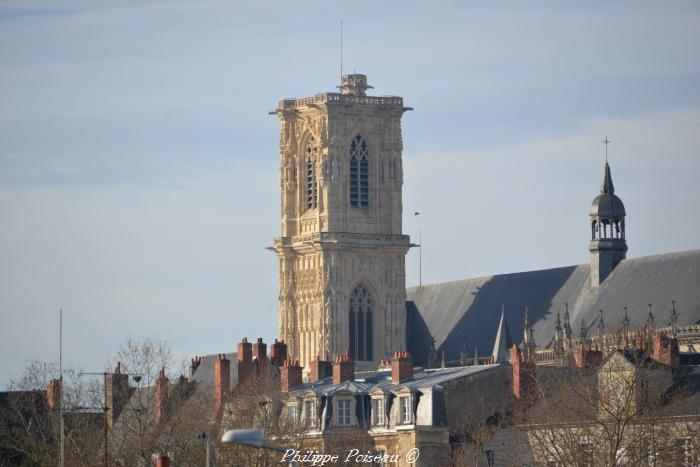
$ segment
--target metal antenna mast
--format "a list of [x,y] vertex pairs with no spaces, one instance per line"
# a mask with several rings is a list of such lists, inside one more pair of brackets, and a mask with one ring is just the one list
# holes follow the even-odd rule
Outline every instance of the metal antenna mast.
[[343,66],[343,22],[341,19],[340,24],[340,84],[342,90]]
[[62,367],[62,308],[59,311],[59,407],[60,429],[60,466],[64,467],[64,428],[63,405],[63,397],[64,387]]

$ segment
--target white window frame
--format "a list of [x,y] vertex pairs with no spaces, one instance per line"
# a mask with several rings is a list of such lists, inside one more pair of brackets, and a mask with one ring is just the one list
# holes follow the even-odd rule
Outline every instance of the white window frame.
[[411,403],[410,396],[399,396],[400,422],[402,424],[411,424]]
[[297,404],[288,404],[287,407],[287,421],[292,427],[296,427],[298,423],[299,409]]
[[385,406],[385,402],[383,397],[379,398],[372,399],[374,403],[372,408],[374,412],[374,426],[381,426],[385,424],[385,412],[384,414]]
[[336,401],[337,417],[336,416],[338,426],[352,426],[352,399],[340,399]]
[[312,427],[316,425],[316,401],[312,399],[305,399],[304,402],[304,408],[303,406],[304,415],[307,425],[308,426]]

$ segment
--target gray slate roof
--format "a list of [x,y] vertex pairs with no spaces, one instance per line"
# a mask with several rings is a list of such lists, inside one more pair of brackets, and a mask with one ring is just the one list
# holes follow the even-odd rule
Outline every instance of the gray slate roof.
[[[202,360],[199,366],[193,375],[193,380],[197,382],[200,385],[205,385],[214,386],[214,364],[219,354],[213,354],[202,356]],[[226,358],[230,360],[230,373],[231,371],[230,387],[233,388],[237,385],[237,357],[235,352],[231,353],[225,353]]]
[[646,321],[648,313],[647,304],[652,303],[657,325],[667,324],[671,300],[675,300],[679,316],[679,325],[700,323],[700,249],[623,260],[597,289],[589,286],[590,264],[543,270],[499,275],[415,287],[407,290],[408,349],[419,365],[427,361],[431,336],[435,338],[438,356],[444,349],[447,359],[457,359],[466,336],[467,348],[471,352],[477,345],[480,355],[488,355],[493,347],[503,304],[511,335],[517,345],[522,339],[523,313],[526,305],[529,309],[529,320],[535,331],[535,339],[538,346],[546,346],[551,341],[556,323],[556,313],[568,303],[572,327],[577,334],[583,318],[593,333],[597,324],[598,310],[603,310],[605,323],[609,330],[620,323],[626,306],[632,327],[642,326]]
[[414,390],[428,389],[446,382],[487,371],[500,366],[499,364],[455,367],[428,369],[418,367],[414,368],[413,378],[398,384],[391,383],[391,370],[381,370],[361,372],[355,372],[355,381],[349,381],[334,385],[331,377],[312,383],[305,383],[297,387],[289,393],[298,395],[310,390],[319,395],[332,395],[337,392],[346,391],[357,394],[365,394],[377,388],[390,392],[403,388]]

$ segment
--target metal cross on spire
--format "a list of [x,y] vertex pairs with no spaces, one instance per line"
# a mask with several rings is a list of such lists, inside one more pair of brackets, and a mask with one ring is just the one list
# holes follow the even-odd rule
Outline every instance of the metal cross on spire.
[[609,137],[605,136],[605,139],[601,141],[601,142],[605,144],[605,156],[606,164],[608,161],[608,144],[612,143],[611,142],[608,138]]

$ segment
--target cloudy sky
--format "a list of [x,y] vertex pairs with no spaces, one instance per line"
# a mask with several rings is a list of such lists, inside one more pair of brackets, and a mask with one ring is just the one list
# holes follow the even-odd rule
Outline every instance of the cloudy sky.
[[[344,23],[344,68],[367,74],[376,94],[401,95],[415,110],[404,115],[404,233],[423,233],[423,281],[434,282],[588,262],[587,207],[599,189],[604,161],[603,137],[610,137],[609,156],[617,192],[627,205],[629,257],[700,248],[700,4],[696,2],[352,2],[236,2],[230,1],[156,2],[152,1],[38,2],[23,0],[0,3],[0,388],[30,360],[57,360],[58,309],[65,310],[65,356],[70,365],[101,370],[127,336],[155,336],[166,340],[179,356],[231,351],[242,336],[272,338],[276,335],[277,260],[265,248],[279,232],[278,121],[267,114],[281,98],[333,91],[339,80],[339,21]],[[418,253],[407,256],[407,286],[418,284]]]

